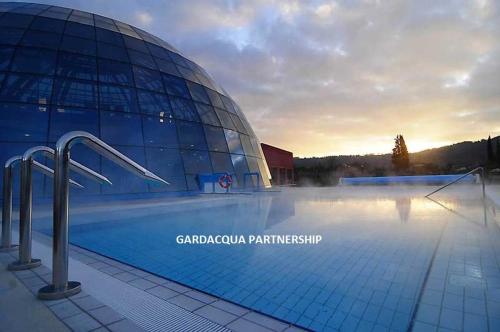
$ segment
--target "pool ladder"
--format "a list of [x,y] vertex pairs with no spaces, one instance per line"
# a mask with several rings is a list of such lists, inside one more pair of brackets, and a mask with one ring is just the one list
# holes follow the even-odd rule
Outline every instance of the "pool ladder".
[[486,196],[485,189],[485,172],[484,167],[477,167],[454,180],[444,185],[433,191],[425,196],[427,198],[436,193],[457,182],[471,174],[479,173],[480,175],[482,188],[482,192],[483,200]]
[[[72,131],[64,135],[57,141],[55,151],[47,147],[39,146],[27,150],[22,157],[17,155],[6,162],[4,167],[2,227],[2,246],[0,250],[15,250],[18,246],[12,245],[11,238],[12,190],[13,190],[12,171],[15,164],[21,161],[20,230],[19,260],[9,265],[9,269],[29,269],[40,265],[40,260],[31,258],[31,239],[32,183],[31,175],[32,169],[54,177],[53,200],[53,236],[52,269],[52,284],[41,288],[38,292],[38,298],[46,300],[55,300],[74,295],[81,291],[81,284],[76,281],[68,281],[69,243],[68,233],[69,225],[69,186],[84,187],[69,178],[69,169],[74,170],[96,182],[112,184],[107,178],[88,168],[70,159],[71,148],[76,144],[84,144],[102,156],[114,162],[120,166],[145,179],[169,185],[169,183],[121,153],[90,133],[82,131]],[[37,162],[32,158],[39,153],[53,159],[55,165],[53,170]]]

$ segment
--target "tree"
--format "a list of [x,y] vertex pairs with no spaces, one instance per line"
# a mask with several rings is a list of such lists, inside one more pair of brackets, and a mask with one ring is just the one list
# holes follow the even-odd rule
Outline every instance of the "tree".
[[495,155],[497,167],[500,167],[500,137],[498,137],[496,141],[496,157]]
[[397,171],[407,170],[409,167],[409,154],[406,146],[405,141],[402,135],[397,135],[395,139],[395,146],[392,151],[392,163],[394,167]]
[[494,159],[493,147],[492,143],[491,136],[489,136],[487,142],[487,166],[491,167],[494,163],[495,160]]

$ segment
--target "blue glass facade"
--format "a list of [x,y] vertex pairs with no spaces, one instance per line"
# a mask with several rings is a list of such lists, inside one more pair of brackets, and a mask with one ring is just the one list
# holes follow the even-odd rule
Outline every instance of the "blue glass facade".
[[[0,162],[4,163],[9,156],[21,153],[28,147],[41,144],[52,146],[63,133],[73,130],[85,130],[97,136],[173,184],[165,187],[154,187],[138,180],[85,148],[77,147],[72,158],[92,167],[110,178],[115,186],[101,187],[79,178],[88,187],[81,194],[115,194],[172,191],[199,190],[196,176],[200,173],[227,172],[235,174],[235,185],[242,184],[244,173],[257,172],[261,174],[261,185],[269,185],[267,167],[257,138],[237,104],[210,77],[203,68],[183,56],[168,43],[142,30],[119,21],[86,12],[48,5],[24,3],[0,3]],[[37,178],[37,194],[50,195],[50,181]]]

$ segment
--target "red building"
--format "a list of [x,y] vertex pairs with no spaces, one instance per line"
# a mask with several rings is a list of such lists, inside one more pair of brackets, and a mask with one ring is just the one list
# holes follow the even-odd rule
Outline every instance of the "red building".
[[261,146],[265,157],[267,162],[268,167],[271,173],[272,180],[271,181],[273,185],[286,185],[295,183],[294,182],[293,153],[270,145],[262,143]]

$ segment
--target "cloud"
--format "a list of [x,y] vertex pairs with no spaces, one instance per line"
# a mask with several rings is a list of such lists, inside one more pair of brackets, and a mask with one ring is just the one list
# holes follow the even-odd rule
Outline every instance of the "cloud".
[[[485,0],[415,1],[281,1],[199,0],[174,2],[154,0],[109,2],[92,0],[77,3],[84,9],[138,24],[173,44],[187,56],[203,66],[239,103],[262,141],[294,151],[298,155],[327,155],[345,153],[389,152],[393,143],[393,136],[402,132],[410,148],[484,137],[488,135],[499,135],[500,71],[500,11],[498,2]],[[151,19],[143,20],[130,13],[150,13]]]

